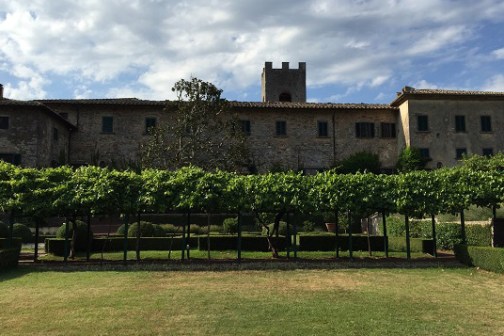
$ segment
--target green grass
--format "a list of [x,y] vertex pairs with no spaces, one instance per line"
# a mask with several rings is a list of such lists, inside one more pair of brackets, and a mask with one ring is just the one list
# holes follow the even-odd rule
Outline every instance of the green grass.
[[101,271],[67,272],[16,270],[0,275],[1,335],[256,335],[446,335],[504,335],[504,276],[468,268],[452,269],[429,269],[377,269],[262,271],[202,271],[198,272],[178,271]]
[[[335,258],[335,252],[315,251],[309,252],[303,251],[299,251],[297,255],[299,259],[328,259]],[[141,260],[168,260],[168,251],[141,251]],[[103,254],[103,259],[101,253],[93,253],[89,256],[92,260],[108,260],[112,261],[119,260],[123,260],[123,252],[108,252]],[[210,251],[210,259],[237,259],[237,251]],[[271,252],[255,252],[246,251],[242,252],[242,259],[272,259]],[[208,259],[208,251],[190,250],[190,257],[198,259]],[[63,257],[50,254],[42,257],[38,258],[43,261],[62,261]],[[364,258],[369,257],[368,251],[353,251],[353,258]],[[396,258],[406,258],[406,252],[390,252],[388,256]],[[181,251],[171,251],[170,259],[177,260],[181,260]],[[421,253],[411,253],[412,258],[433,258],[430,255]],[[385,252],[373,252],[371,257],[381,258],[385,258]],[[136,260],[136,255],[135,251],[128,251],[128,260]],[[74,260],[80,261],[86,259],[85,253],[78,253]],[[344,258],[349,257],[348,251],[341,251],[339,256]],[[281,252],[279,257],[286,258],[287,252]],[[294,258],[294,252],[290,252],[290,258]]]

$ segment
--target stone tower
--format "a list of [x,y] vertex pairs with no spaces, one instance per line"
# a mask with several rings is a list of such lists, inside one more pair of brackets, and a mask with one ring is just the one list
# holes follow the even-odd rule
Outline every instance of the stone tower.
[[298,69],[289,69],[289,62],[282,62],[282,69],[273,69],[272,62],[265,62],[265,66],[263,69],[261,81],[262,87],[262,102],[277,102],[281,101],[288,102],[306,102],[306,62],[299,62]]

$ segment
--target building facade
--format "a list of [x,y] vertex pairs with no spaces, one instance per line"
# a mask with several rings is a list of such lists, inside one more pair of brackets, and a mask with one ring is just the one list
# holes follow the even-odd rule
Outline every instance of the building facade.
[[[298,69],[291,69],[286,61],[280,69],[275,69],[271,62],[266,62],[262,74],[262,102],[230,102],[231,109],[239,119],[246,136],[253,162],[260,172],[275,168],[301,170],[311,172],[332,167],[338,162],[357,152],[366,151],[378,154],[383,168],[393,170],[402,149],[408,146],[419,148],[422,155],[429,160],[428,168],[454,166],[462,156],[472,154],[491,155],[504,150],[504,133],[499,131],[504,122],[504,92],[463,91],[415,89],[410,87],[403,88],[391,104],[306,103],[306,63],[299,63]],[[0,159],[29,167],[43,167],[62,164],[81,165],[90,164],[123,167],[139,161],[141,144],[149,139],[148,128],[173,123],[175,102],[129,99],[85,99],[18,101],[5,98],[0,85]]]

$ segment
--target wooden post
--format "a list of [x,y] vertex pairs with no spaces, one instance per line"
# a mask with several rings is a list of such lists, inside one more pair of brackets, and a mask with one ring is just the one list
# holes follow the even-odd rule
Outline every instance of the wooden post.
[[287,255],[287,259],[290,259],[291,239],[290,227],[289,218],[289,212],[287,212],[286,215],[286,239]]
[[238,221],[237,226],[237,256],[238,262],[241,262],[242,238],[242,219],[241,212],[238,212],[237,221]]
[[129,217],[129,213],[126,213],[124,217],[124,239],[123,254],[123,258],[124,264],[126,264],[128,259],[127,257],[128,249],[128,233]]
[[69,227],[69,221],[67,216],[65,226],[65,233],[64,250],[64,262],[67,262],[69,249],[68,243]]
[[140,220],[141,222],[141,216],[139,210],[137,213],[137,227],[136,246],[136,258],[137,262],[139,262],[141,258],[140,254],[140,250],[141,232],[141,225]]
[[386,214],[385,212],[382,212],[383,229],[384,243],[384,247],[385,257],[388,258],[389,256],[388,237],[387,233]]
[[90,261],[90,252],[93,241],[92,237],[90,240],[91,230],[91,213],[88,213],[87,218],[87,224],[86,239],[87,243],[86,248],[86,261]]
[[433,247],[433,253],[434,257],[438,258],[437,249],[437,242],[435,220],[435,216],[433,213],[431,216],[432,225],[432,229]]
[[406,241],[407,259],[410,260],[411,258],[411,253],[410,238],[410,234],[409,219],[408,215],[405,215],[405,221]]
[[293,233],[294,241],[293,239],[294,254],[294,258],[297,259],[297,224],[295,220],[293,223]]
[[186,243],[184,247],[186,249],[186,253],[187,259],[188,261],[190,258],[190,227],[191,225],[190,220],[191,216],[189,211],[187,214],[187,238]]
[[348,239],[349,239],[348,243],[349,251],[349,255],[350,259],[353,259],[353,255],[352,236],[352,215],[350,210],[348,210],[348,228],[349,226],[348,235]]
[[340,251],[339,244],[339,214],[337,210],[336,209],[334,214],[335,216],[335,246],[336,258],[339,258],[339,249]]
[[210,215],[207,211],[207,257],[210,261],[211,257],[211,248],[210,243],[211,245],[210,234]]
[[39,232],[39,227],[40,225],[39,220],[37,217],[35,220],[35,234],[34,257],[34,262],[37,262],[38,258],[38,250]]
[[461,228],[461,232],[462,244],[467,244],[466,230],[465,227],[465,219],[464,210],[461,210],[460,214]]
[[182,226],[182,236],[181,255],[181,260],[184,260],[185,258],[186,246],[187,242],[186,237],[186,225],[188,221],[189,223],[189,213],[187,213],[186,216],[187,217],[186,221]]

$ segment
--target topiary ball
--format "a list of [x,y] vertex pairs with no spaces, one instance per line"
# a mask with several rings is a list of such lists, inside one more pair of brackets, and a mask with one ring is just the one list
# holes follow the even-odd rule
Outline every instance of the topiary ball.
[[[281,221],[279,222],[278,233],[279,235],[283,236],[287,235],[287,223],[283,221]],[[270,229],[270,234],[273,234],[274,223],[272,223],[268,225],[269,231]],[[263,235],[267,235],[267,232],[265,228],[263,227],[262,233]]]
[[[80,251],[85,251],[87,247],[88,242],[92,241],[93,235],[92,230],[87,240],[86,238],[87,230],[87,225],[84,221],[77,220],[75,225],[76,229],[76,249]],[[56,238],[65,238],[66,227],[67,223],[63,223],[58,229],[56,233]],[[69,221],[68,239],[72,239],[73,235],[74,227],[74,223]]]
[[0,238],[7,238],[9,235],[9,229],[7,225],[3,223],[0,223]]
[[154,224],[153,223],[154,231],[154,236],[157,237],[166,237],[166,233],[164,229],[160,226],[162,225]]
[[236,217],[232,218],[227,218],[223,220],[222,229],[223,233],[228,233],[233,234],[237,232],[238,228],[238,218]]
[[32,242],[32,233],[30,229],[25,225],[20,223],[17,223],[13,224],[13,237],[20,238],[21,238],[22,243],[28,243]]
[[[143,237],[154,237],[155,235],[155,231],[153,223],[142,221],[140,223],[140,236]],[[138,224],[136,221],[135,223],[131,224],[128,229],[128,237],[137,237]]]

